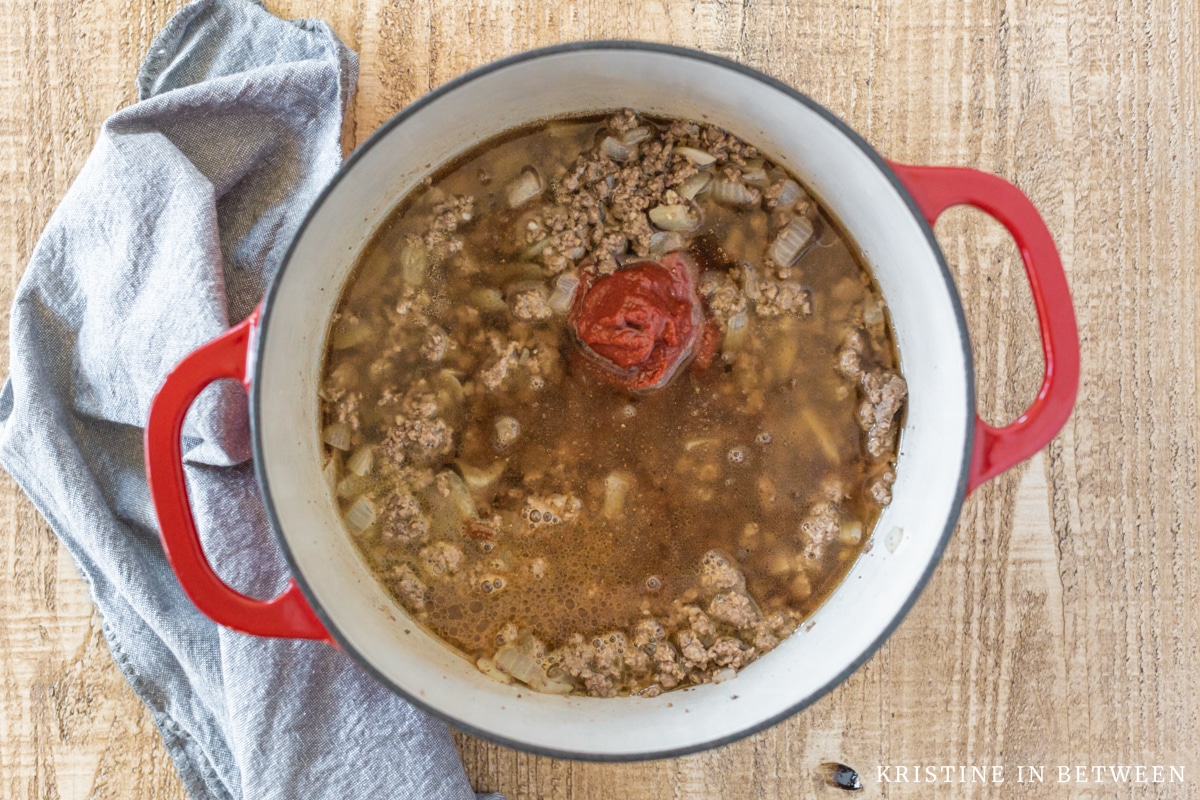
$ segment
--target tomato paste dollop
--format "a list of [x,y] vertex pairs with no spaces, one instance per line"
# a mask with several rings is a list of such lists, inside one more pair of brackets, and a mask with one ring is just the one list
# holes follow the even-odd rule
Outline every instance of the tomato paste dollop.
[[588,267],[582,271],[569,316],[575,334],[590,362],[599,368],[603,377],[629,389],[643,391],[662,387],[693,357],[704,326],[704,313],[696,288],[698,269],[694,261],[683,252],[669,253],[659,261],[641,261],[628,263],[613,274],[598,276]]

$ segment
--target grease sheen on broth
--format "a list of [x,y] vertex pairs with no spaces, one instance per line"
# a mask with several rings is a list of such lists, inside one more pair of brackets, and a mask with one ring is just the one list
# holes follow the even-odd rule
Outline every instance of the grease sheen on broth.
[[[345,288],[329,336],[321,393],[327,477],[350,534],[371,569],[415,619],[499,680],[517,680],[543,692],[652,695],[683,685],[727,678],[784,639],[837,585],[861,550],[890,493],[905,390],[881,296],[847,238],[795,180],[747,144],[714,127],[625,113],[554,121],[508,133],[468,152],[407,196],[370,242]],[[619,271],[631,286],[638,271],[660,278],[660,294],[647,293],[648,316],[600,315],[602,343],[581,340],[589,295]],[[619,369],[596,354],[609,342],[643,344],[654,337],[655,353],[681,354],[674,374]],[[665,272],[650,261],[670,267],[675,294],[667,298]]]

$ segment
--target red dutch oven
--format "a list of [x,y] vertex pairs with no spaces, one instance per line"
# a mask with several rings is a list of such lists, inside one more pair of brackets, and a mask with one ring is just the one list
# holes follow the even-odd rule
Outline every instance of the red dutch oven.
[[[260,636],[323,640],[340,648],[375,677],[407,699],[464,729],[516,748],[571,758],[617,760],[677,755],[725,743],[775,723],[818,699],[865,661],[900,622],[936,566],[968,492],[1037,452],[1054,437],[1070,416],[1079,378],[1078,338],[1066,279],[1050,233],[1032,204],[1018,189],[998,177],[963,168],[909,166],[886,161],[849,127],[810,98],[754,70],[704,53],[645,43],[603,42],[561,46],[524,53],[478,69],[424,96],[393,118],[352,154],[309,211],[261,307],[246,320],[185,358],[167,378],[153,404],[146,434],[147,472],[167,555],[189,597],[209,617],[230,628]],[[893,497],[874,530],[874,540],[837,590],[802,628],[731,681],[667,693],[657,698],[549,696],[497,683],[415,624],[373,578],[344,532],[321,473],[318,396],[324,342],[340,291],[365,243],[400,200],[437,167],[496,134],[547,118],[628,108],[652,114],[710,121],[753,143],[799,178],[848,231],[877,279],[889,309],[910,397],[900,443]],[[202,388],[221,377],[239,379],[248,390],[255,467],[276,537],[295,577],[284,592],[268,602],[244,596],[223,583],[204,557],[186,495],[180,438],[185,413]],[[971,351],[960,301],[931,227],[943,210],[962,203],[983,210],[1008,228],[1020,249],[1037,313],[1045,364],[1044,382],[1026,411],[1008,426],[993,428],[976,415]]]

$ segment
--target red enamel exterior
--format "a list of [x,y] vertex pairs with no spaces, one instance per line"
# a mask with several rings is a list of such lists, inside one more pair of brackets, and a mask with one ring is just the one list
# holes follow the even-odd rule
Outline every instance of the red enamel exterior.
[[908,190],[931,226],[947,208],[965,204],[980,209],[997,220],[1009,231],[1019,248],[1031,289],[1041,336],[1045,366],[1044,380],[1032,404],[1010,424],[1000,428],[991,427],[976,414],[974,449],[968,479],[968,492],[1038,452],[1056,436],[1070,416],[1077,395],[1080,367],[1078,332],[1065,274],[1050,232],[1030,200],[1014,185],[996,176],[966,168],[912,166],[888,162]]
[[182,459],[181,437],[185,416],[200,391],[219,378],[235,378],[248,388],[247,354],[252,353],[259,313],[257,309],[249,318],[188,355],[170,372],[152,402],[145,438],[145,454],[148,484],[160,526],[160,535],[166,555],[187,596],[208,618],[235,630],[260,636],[332,641],[293,580],[278,597],[265,601],[247,597],[228,586],[214,571],[204,555],[188,498]]

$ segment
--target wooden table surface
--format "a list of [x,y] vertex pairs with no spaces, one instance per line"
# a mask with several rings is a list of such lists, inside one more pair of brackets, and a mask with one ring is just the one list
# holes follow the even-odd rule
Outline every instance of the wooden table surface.
[[[719,0],[565,0],[543,4],[514,0],[275,0],[267,5],[285,17],[324,17],[361,56],[361,76],[347,141],[351,147],[415,97],[474,66],[528,48],[580,38],[640,38],[692,46],[749,64],[800,88],[846,120],[887,157],[910,162],[966,165],[997,173],[1018,184],[1037,204],[1059,243],[1076,302],[1082,341],[1083,380],[1075,415],[1048,450],[969,497],[944,561],[913,611],[881,651],[839,688],[793,720],[719,750],[676,760],[624,765],[581,764],[525,755],[466,736],[457,739],[474,786],[520,798],[781,798],[842,796],[819,782],[817,764],[834,759],[861,770],[868,786],[860,797],[1194,798],[1200,796],[1200,535],[1197,524],[1197,295],[1200,125],[1200,7],[1192,0],[1013,2],[994,0],[723,2]],[[84,586],[44,521],[6,475],[0,479],[0,798],[181,798],[185,795],[152,722],[110,659]],[[0,10],[0,306],[5,311],[36,239],[90,151],[103,119],[135,99],[134,75],[153,35],[179,6],[177,0],[7,0]],[[983,416],[1001,422],[1020,412],[1038,386],[1042,365],[1028,289],[1012,241],[980,213],[957,209],[936,227],[968,311]],[[948,786],[880,785],[879,765],[1006,765],[1006,783]],[[1185,784],[1057,784],[1057,765],[1182,765]],[[1047,765],[1046,784],[1016,784],[1016,767]]]

